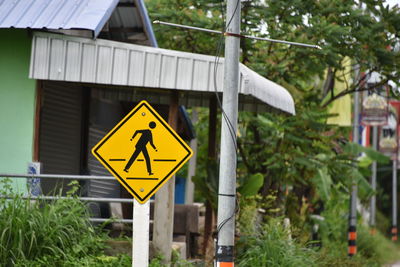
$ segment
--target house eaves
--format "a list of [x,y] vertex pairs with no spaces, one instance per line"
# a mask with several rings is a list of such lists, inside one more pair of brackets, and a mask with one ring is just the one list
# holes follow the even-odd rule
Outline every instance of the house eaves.
[[118,4],[100,35],[99,38],[132,43],[157,47],[156,39],[153,30],[151,22],[144,4],[144,0],[120,0]]
[[[96,84],[172,90],[179,90],[192,97],[191,102],[195,105],[201,101],[201,97],[209,98],[209,95],[223,90],[223,58],[218,62],[216,67],[215,57],[211,56],[157,48],[130,44],[100,39],[94,40],[84,38],[37,32],[33,37],[30,70],[30,78],[41,80],[63,81]],[[245,99],[254,99],[247,103],[247,110],[264,110],[256,108],[260,106],[268,106],[267,110],[278,110],[291,114],[295,114],[295,108],[293,98],[285,88],[265,78],[241,64],[240,69],[240,85],[239,92]]]

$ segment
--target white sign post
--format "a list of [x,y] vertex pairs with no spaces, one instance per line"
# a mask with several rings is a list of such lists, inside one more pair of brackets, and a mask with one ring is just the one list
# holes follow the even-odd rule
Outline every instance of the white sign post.
[[150,201],[145,202],[144,204],[140,204],[136,199],[134,199],[133,208],[133,214],[132,237],[132,266],[147,267],[149,260],[149,232],[150,210]]

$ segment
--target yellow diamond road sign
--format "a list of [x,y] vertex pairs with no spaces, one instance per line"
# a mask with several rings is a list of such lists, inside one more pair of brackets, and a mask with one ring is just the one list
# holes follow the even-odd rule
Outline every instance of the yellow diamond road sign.
[[189,160],[193,153],[190,148],[179,136],[146,101],[142,101],[105,136],[92,150],[93,155],[97,158],[140,203],[144,203],[171,177]]

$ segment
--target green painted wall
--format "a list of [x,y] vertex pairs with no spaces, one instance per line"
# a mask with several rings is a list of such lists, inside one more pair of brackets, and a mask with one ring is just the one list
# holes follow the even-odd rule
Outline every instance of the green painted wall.
[[[28,78],[29,71],[31,40],[26,30],[10,29],[0,29],[0,172],[13,173],[26,173],[28,162],[32,161],[34,122],[35,91],[36,81]],[[26,183],[25,179],[14,179],[13,187],[20,192],[26,192]]]

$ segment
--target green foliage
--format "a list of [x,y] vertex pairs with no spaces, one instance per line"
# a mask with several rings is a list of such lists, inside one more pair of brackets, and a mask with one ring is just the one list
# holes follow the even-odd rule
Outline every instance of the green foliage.
[[189,262],[185,260],[181,260],[180,257],[179,253],[177,251],[173,250],[172,252],[171,263],[169,264],[168,265],[163,263],[164,256],[163,258],[163,256],[159,254],[157,255],[150,261],[149,266],[150,267],[190,267],[195,266]]
[[[208,155],[208,112],[203,109],[198,109],[199,120],[196,125],[196,129],[199,146],[198,150],[197,167],[196,174],[192,179],[196,186],[196,193],[202,197],[196,200],[205,201],[203,200],[209,200],[214,210],[216,210],[217,206],[218,183],[219,179],[219,169],[218,160],[209,158]],[[255,173],[241,172],[237,180],[239,194],[246,197],[256,195],[262,186],[263,185],[264,177],[261,173]]]
[[170,263],[168,267],[193,267],[193,265],[189,262],[180,258],[180,253],[178,251],[174,250],[172,251],[171,264]]
[[[23,199],[20,195],[11,193],[8,179],[1,182],[1,194],[11,196],[11,200],[0,199],[0,204],[1,208],[0,213],[0,261],[6,266],[78,266],[69,264],[74,260],[83,264],[79,265],[80,266],[94,266],[88,263],[96,261],[101,261],[108,262],[106,259],[97,258],[104,247],[102,236],[96,233],[94,228],[90,225],[85,205],[71,195],[78,189],[75,183],[72,184],[72,189],[69,193],[70,198],[51,201],[39,200],[32,201],[28,199]],[[110,265],[99,265],[102,266],[112,266]]]
[[[213,0],[198,1],[190,0],[153,0],[145,2],[149,12],[152,20],[158,20],[187,25],[198,27],[213,29],[221,29],[222,21],[220,8],[223,3]],[[154,30],[160,47],[165,48],[204,54],[208,54],[212,51],[215,51],[217,41],[219,37],[218,35],[176,28],[166,28],[161,25],[154,25]]]
[[[382,84],[392,81],[398,84],[400,75],[397,63],[400,59],[399,51],[387,49],[399,43],[399,8],[388,8],[384,0],[369,1],[341,0],[265,1],[256,0],[242,2],[241,27],[242,32],[249,35],[321,45],[322,50],[284,45],[270,42],[241,39],[241,61],[264,76],[283,85],[291,91],[298,103],[304,103],[304,92],[317,89],[320,93],[319,100],[328,96],[331,100],[335,98],[332,85],[324,88],[324,81],[343,80],[344,58],[351,58],[353,66],[359,65],[362,71],[375,71],[383,75]],[[199,1],[191,0],[147,0],[146,2],[151,18],[176,23],[204,28],[222,30],[225,7],[223,3],[212,0]],[[217,35],[191,30],[159,25],[154,26],[160,47],[206,54],[214,54],[220,39]],[[361,88],[362,82],[354,79],[354,83],[348,83],[344,94],[353,92]],[[331,71],[332,77],[326,75],[327,68]]]
[[245,178],[240,179],[242,180],[241,185],[237,188],[237,192],[242,196],[249,197],[257,195],[258,192],[263,185],[264,181],[264,177],[261,173],[257,173]]
[[373,161],[377,161],[379,163],[386,164],[390,162],[390,158],[369,147],[365,147],[361,145],[354,143],[346,143],[346,144],[343,148],[345,152],[355,155],[363,153],[365,153],[368,157],[370,159]]
[[78,257],[77,255],[68,254],[64,257],[57,255],[53,256],[51,255],[47,255],[41,258],[31,261],[22,261],[17,264],[16,267],[38,267],[49,266],[72,267],[112,267],[116,266],[121,267],[132,267],[132,258],[126,255],[111,256],[99,255],[87,255],[82,257]]
[[385,263],[394,261],[400,257],[397,246],[392,242],[383,236],[379,231],[373,237],[370,233],[369,229],[363,224],[358,224],[357,229],[357,243],[358,251],[357,255],[350,260],[347,256],[347,225],[349,197],[339,191],[335,191],[330,200],[325,203],[325,209],[322,213],[324,220],[316,220],[312,222],[319,224],[319,231],[321,238],[322,248],[319,252],[319,260],[322,266],[381,266]]
[[323,167],[323,168],[317,170],[317,172],[312,181],[315,185],[317,189],[317,190],[320,194],[321,199],[326,200],[324,201],[329,200],[330,196],[332,183],[332,179],[328,172],[328,168],[327,167]]
[[[331,210],[330,214],[324,213],[325,221],[319,221],[321,227],[320,232],[322,235],[322,249],[312,249],[312,243],[306,244],[290,237],[290,232],[295,232],[293,229],[285,228],[280,219],[273,219],[263,226],[259,228],[250,235],[242,235],[238,243],[237,260],[239,266],[349,266],[381,266],[386,263],[393,262],[400,257],[397,246],[378,232],[375,236],[370,235],[368,228],[363,225],[358,226],[358,254],[350,259],[347,255],[347,226],[345,218],[345,207],[346,201],[340,201],[337,205],[330,201],[330,204],[336,208],[335,212]],[[245,223],[240,225],[245,227]]]
[[[367,263],[376,264],[382,259],[377,247],[366,248],[365,251],[374,251],[359,255],[351,262],[347,257],[347,239],[349,188],[352,181],[358,182],[360,199],[367,200],[373,193],[364,175],[372,159],[384,162],[388,159],[377,152],[347,142],[343,137],[349,135],[349,130],[324,123],[329,116],[324,109],[315,104],[309,102],[298,109],[296,118],[273,114],[240,113],[238,145],[239,149],[237,189],[238,187],[240,209],[237,226],[240,237],[239,254],[248,253],[242,266],[252,266],[250,251],[255,256],[265,250],[274,255],[279,252],[279,248],[292,245],[284,243],[272,244],[270,252],[265,246],[270,243],[252,242],[264,238],[265,232],[260,233],[264,223],[277,216],[285,215],[289,217],[294,228],[293,235],[299,241],[293,246],[300,248],[310,239],[312,224],[319,223],[323,247],[319,252],[307,250],[303,253],[316,260],[304,261],[311,266],[361,266]],[[214,160],[206,160],[206,165],[201,165],[200,174],[197,178],[198,189],[216,204],[218,177],[218,167]],[[317,221],[308,216],[312,208],[322,210],[323,221]],[[274,258],[267,264],[287,264]],[[366,154],[363,160],[353,160],[362,152]],[[375,253],[379,259],[368,258],[371,253]],[[259,208],[265,209],[264,216],[258,213]],[[304,252],[291,247],[295,254]],[[251,244],[255,247],[250,249],[246,244]],[[296,262],[296,257],[287,259]],[[203,123],[196,127],[205,127]]]
[[[255,0],[242,2],[242,32],[257,36],[317,44],[322,46],[322,50],[289,47],[285,45],[241,39],[242,62],[266,77],[283,85],[290,90],[297,103],[297,115],[290,117],[273,114],[261,114],[257,115],[246,113],[240,115],[240,137],[238,141],[240,155],[238,163],[238,189],[243,190],[245,182],[253,179],[257,173],[263,175],[263,185],[259,191],[264,197],[273,192],[277,192],[277,208],[284,206],[285,198],[282,188],[293,188],[292,205],[302,206],[303,196],[312,201],[316,199],[329,200],[333,184],[342,185],[334,188],[346,191],[351,181],[356,180],[360,187],[361,196],[365,199],[373,193],[364,177],[371,159],[385,162],[385,157],[370,149],[361,149],[358,145],[343,142],[343,136],[348,136],[349,131],[325,123],[329,116],[325,110],[319,107],[321,102],[332,88],[324,88],[323,84],[329,82],[325,72],[328,68],[333,75],[332,79],[342,80],[343,60],[349,57],[354,65],[358,64],[362,71],[376,71],[384,76],[383,81],[394,80],[399,76],[398,68],[399,52],[388,50],[388,46],[394,46],[398,41],[399,9],[388,9],[382,0],[371,1],[324,0],[288,1],[265,1]],[[184,0],[146,0],[151,18],[200,27],[215,29],[222,29],[225,8],[222,3],[211,0],[204,1]],[[200,53],[212,53],[216,50],[219,36],[172,27],[155,25],[156,34],[161,47]],[[208,199],[216,208],[216,198],[218,174],[218,166],[208,159],[206,149],[207,140],[200,130],[199,139],[199,170],[195,182],[202,199]],[[360,162],[360,169],[354,168],[354,159],[359,152],[365,152],[369,156]],[[200,115],[199,125],[202,130],[207,131],[207,116]],[[346,92],[359,89],[360,83],[356,81],[349,83]],[[257,179],[253,184],[252,194],[256,190],[261,180]],[[364,8],[358,7],[360,2]]]
[[149,264],[149,267],[162,267],[166,266],[161,262],[163,261],[163,257],[160,255],[158,255],[152,259]]
[[376,229],[382,233],[387,233],[388,230],[391,229],[392,224],[391,219],[391,217],[387,217],[379,210],[377,210],[376,215]]
[[266,224],[258,234],[254,236],[248,237],[243,241],[242,246],[243,244],[242,250],[238,252],[237,258],[238,266],[285,266],[289,267],[294,266],[318,266],[316,259],[317,259],[316,254],[313,250],[302,248],[302,245],[293,240],[290,239],[288,229],[284,228],[280,220],[272,220],[267,224]]
[[339,246],[343,247],[343,252],[347,251],[346,245],[347,239],[348,217],[349,195],[342,192],[337,188],[341,185],[335,185],[337,190],[333,190],[332,196],[328,201],[324,202],[324,211],[320,214],[324,218],[323,221],[313,221],[312,224],[317,223],[319,226],[319,231],[321,238],[322,243],[324,247],[326,246],[330,251],[332,245],[333,248]]
[[[321,106],[338,97],[334,95],[334,80],[343,80],[344,58],[350,58],[353,67],[359,66],[361,72],[375,71],[383,75],[382,84],[390,80],[398,82],[400,75],[397,63],[400,59],[399,51],[387,49],[399,43],[400,21],[399,8],[389,9],[383,0],[299,0],[289,1],[242,1],[242,30],[245,34],[322,45],[322,50],[310,49],[245,39],[241,39],[241,58],[242,62],[264,76],[286,87],[295,98],[297,115],[292,117],[268,113],[256,115],[244,112],[239,115],[239,123],[237,188],[241,197],[238,228],[250,246],[241,252],[242,266],[265,266],[258,259],[265,260],[264,264],[289,264],[302,266],[301,259],[308,255],[304,263],[321,266],[361,266],[366,264],[377,265],[380,261],[367,260],[369,254],[380,255],[374,246],[368,248],[365,242],[365,251],[376,251],[365,253],[350,260],[346,257],[347,227],[349,188],[353,180],[358,184],[360,199],[365,202],[373,193],[365,177],[369,175],[369,166],[373,159],[383,164],[388,159],[376,151],[347,142],[350,130],[327,124],[328,112]],[[151,18],[188,25],[213,29],[222,29],[224,12],[220,2],[212,0],[201,1],[187,0],[146,0]],[[310,233],[310,223],[314,223],[308,216],[309,211],[318,209],[326,219],[320,225],[324,248],[317,254],[310,250],[301,250],[298,243],[289,241],[279,228],[257,233],[257,228],[248,224],[258,225],[257,209],[265,207],[266,212],[261,223],[276,216],[288,215],[296,229],[296,233],[301,240]],[[198,166],[195,181],[199,200],[208,200],[216,208],[218,176],[217,160],[207,158],[207,146],[208,112],[203,112],[196,127],[199,139]],[[200,53],[214,54],[220,37],[189,30],[156,25],[155,30],[160,47]],[[353,77],[353,83],[348,82],[343,95],[360,89],[363,83]],[[365,153],[365,157],[355,161],[359,153]],[[388,240],[378,240],[377,245]],[[289,258],[284,263],[280,258]],[[259,196],[253,196],[258,190]],[[288,253],[282,252],[286,248]]]
[[254,236],[261,226],[260,217],[258,213],[258,206],[259,196],[254,196],[250,197],[244,197],[240,199],[240,212],[237,217],[237,234],[242,238],[240,239],[245,240],[249,236]]
[[[325,202],[331,198],[332,191],[338,191],[347,194],[352,181],[358,182],[361,199],[365,200],[374,193],[365,177],[369,176],[369,164],[374,160],[385,162],[389,159],[378,152],[346,141],[343,137],[349,135],[349,129],[326,124],[326,120],[329,116],[325,110],[314,103],[315,94],[309,94],[310,101],[298,107],[296,116],[290,117],[268,113],[255,115],[250,113],[240,113],[240,135],[238,145],[240,154],[239,163],[238,180],[246,175],[261,174],[265,177],[263,184],[259,191],[264,197],[273,192],[277,192],[277,207],[285,206],[286,212],[294,223],[304,223],[305,218],[299,218],[304,215],[301,210],[318,204],[319,199]],[[361,162],[354,160],[362,152],[366,154]]]
[[400,255],[398,251],[398,246],[394,243],[388,239],[378,231],[377,231],[375,235],[371,235],[369,229],[364,225],[360,225],[358,228],[358,238],[357,242],[358,246],[358,252],[362,257],[374,262],[378,266],[382,266],[389,262],[393,262],[399,259]]
[[261,57],[265,63],[269,63],[258,69],[279,80],[284,80],[289,83],[301,87],[301,82],[314,77],[310,75],[323,75],[323,71],[329,66],[335,69],[343,69],[341,63],[344,57],[349,57],[362,64],[365,69],[377,69],[386,70],[390,68],[385,64],[395,64],[394,58],[398,57],[398,53],[390,52],[385,48],[389,45],[394,45],[398,37],[393,27],[398,28],[398,25],[393,25],[393,19],[398,16],[399,10],[388,9],[384,8],[382,0],[374,1],[374,6],[367,1],[357,1],[365,4],[363,11],[356,1],[338,0],[333,1],[329,0],[319,1],[307,0],[305,1],[292,1],[288,3],[283,3],[279,1],[266,1],[266,8],[262,10],[267,28],[263,35],[267,34],[270,38],[283,39],[308,43],[319,44],[324,48],[320,50],[309,50],[302,48],[294,47],[290,49],[278,44],[258,43],[254,44],[260,49],[253,57]]

